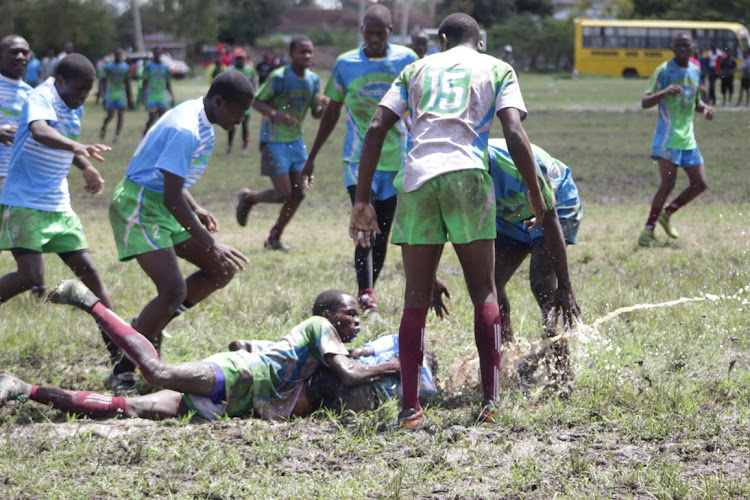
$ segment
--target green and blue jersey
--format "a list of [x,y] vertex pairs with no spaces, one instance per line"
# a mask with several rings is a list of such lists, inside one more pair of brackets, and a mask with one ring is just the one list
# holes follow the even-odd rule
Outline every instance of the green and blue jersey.
[[296,118],[296,124],[289,126],[264,116],[262,122],[260,134],[260,143],[275,142],[294,142],[302,137],[302,125],[308,109],[313,109],[318,105],[319,99],[320,80],[317,74],[306,69],[303,78],[297,76],[291,66],[287,65],[276,69],[270,74],[258,91],[256,98],[261,101],[268,103],[276,112],[287,112]]

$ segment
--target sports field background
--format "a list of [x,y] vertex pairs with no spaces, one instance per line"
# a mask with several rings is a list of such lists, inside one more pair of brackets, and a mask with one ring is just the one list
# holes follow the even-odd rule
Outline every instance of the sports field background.
[[[531,140],[571,167],[585,208],[578,244],[568,250],[571,279],[587,325],[618,307],[712,295],[715,299],[627,313],[599,327],[600,338],[583,348],[577,361],[576,388],[566,400],[547,393],[506,393],[496,427],[475,426],[477,394],[439,398],[437,406],[427,410],[427,429],[413,433],[395,430],[396,404],[369,415],[327,416],[278,424],[256,421],[229,421],[213,423],[109,424],[102,430],[33,403],[0,409],[0,495],[7,498],[122,497],[239,498],[262,494],[280,498],[508,498],[591,497],[724,498],[750,495],[747,435],[750,397],[749,324],[750,274],[750,175],[747,171],[749,110],[718,107],[714,122],[696,119],[696,135],[706,162],[709,190],[672,218],[682,237],[666,249],[640,249],[636,242],[659,178],[648,152],[657,112],[638,109],[647,81],[584,77],[578,80],[523,74],[519,79],[530,113],[524,124]],[[315,184],[282,238],[295,249],[287,254],[264,250],[262,244],[278,212],[278,205],[256,205],[245,229],[234,222],[235,198],[240,187],[265,188],[271,183],[259,175],[258,113],[252,113],[250,158],[239,158],[239,136],[232,156],[226,156],[226,132],[217,129],[216,150],[202,179],[190,191],[220,222],[219,241],[238,247],[251,261],[229,285],[169,325],[163,353],[167,361],[197,360],[222,350],[234,338],[277,339],[308,314],[313,298],[326,287],[356,292],[351,243],[346,233],[350,203],[344,188],[340,154],[345,127],[344,116],[318,158]],[[0,365],[34,383],[102,392],[108,373],[107,353],[91,318],[79,311],[35,302],[28,293],[0,306]],[[107,186],[101,198],[83,193],[80,173],[73,169],[69,178],[74,208],[80,215],[95,259],[120,315],[129,320],[156,292],[135,262],[118,263],[107,216],[108,197],[123,175],[146,121],[143,110],[127,113],[124,136],[99,168]],[[427,348],[438,353],[443,377],[453,356],[472,352],[473,312],[454,253],[447,247],[439,272],[453,294],[448,320],[427,319]],[[365,326],[356,344],[397,330],[403,298],[402,266],[398,247],[392,246],[375,293],[385,323]],[[539,313],[528,287],[527,262],[508,285],[516,333],[535,340],[540,334]],[[86,106],[82,142],[96,143],[103,114],[91,98]],[[174,82],[178,101],[202,95],[206,80]],[[73,274],[49,255],[46,274],[48,287]],[[306,117],[305,141],[310,147],[319,122]],[[1,252],[0,273],[16,269],[10,253]],[[105,143],[110,144],[115,125],[111,122]],[[675,193],[687,184],[681,173]],[[502,133],[497,123],[491,137]]]

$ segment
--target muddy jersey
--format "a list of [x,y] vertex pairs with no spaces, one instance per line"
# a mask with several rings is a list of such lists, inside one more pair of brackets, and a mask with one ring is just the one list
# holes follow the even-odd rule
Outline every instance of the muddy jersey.
[[[32,87],[21,79],[15,81],[0,74],[0,127],[18,126],[22,108],[27,99]],[[0,144],[0,177],[6,176],[13,145],[8,145]]]
[[213,152],[215,140],[214,128],[206,116],[202,97],[184,102],[166,113],[148,132],[141,141],[131,161],[126,173],[126,179],[157,193],[164,193],[164,171],[185,179],[184,190],[194,184],[202,175]]
[[[338,57],[324,93],[328,97],[337,102],[346,102],[347,135],[344,142],[343,157],[347,185],[356,185],[358,172],[359,156],[364,137],[378,104],[400,72],[408,65],[417,60],[417,56],[412,50],[402,46],[388,43],[387,55],[383,58],[370,58],[364,54],[364,47],[346,52]],[[401,121],[398,126],[388,132],[377,167],[381,171],[397,171],[402,168],[405,155],[407,131],[405,126]]]
[[410,133],[412,146],[408,153],[405,166],[393,183],[397,188],[406,192],[414,191],[428,180],[449,172],[470,169],[487,169],[487,146],[492,119],[499,110],[510,107],[517,108],[524,118],[526,110],[515,73],[508,64],[464,46],[458,46],[444,52],[428,56],[405,68],[380,103],[402,117],[408,109],[413,121]]
[[48,147],[34,140],[29,127],[32,122],[42,120],[62,135],[74,141],[79,141],[83,108],[72,109],[67,106],[60,96],[55,86],[55,80],[50,78],[32,91],[22,109],[12,151],[7,175],[0,198],[0,204],[29,208],[44,211],[64,212],[71,209],[67,178],[74,156],[73,152]]
[[302,137],[302,126],[307,110],[317,106],[319,99],[320,80],[317,74],[306,69],[303,78],[297,76],[291,66],[287,65],[271,72],[257,93],[256,99],[267,103],[278,112],[286,112],[295,117],[296,121],[294,125],[288,126],[276,120],[263,116],[260,135],[260,143],[275,142],[294,142]]
[[688,62],[688,67],[682,68],[672,59],[661,64],[656,70],[651,78],[645,94],[652,94],[660,91],[674,84],[681,86],[682,94],[676,97],[667,96],[659,101],[658,106],[659,117],[653,137],[652,150],[657,149],[662,151],[666,149],[687,150],[697,149],[693,126],[696,103],[700,90],[700,68],[692,62]]
[[[529,233],[521,222],[532,219],[527,195],[529,191],[511,157],[505,139],[490,139],[489,144],[490,170],[495,189],[496,205],[496,214],[499,232],[503,226],[502,221],[515,223],[521,234],[526,233],[530,238],[543,237],[542,226],[538,227]],[[567,227],[578,226],[583,214],[577,187],[572,177],[571,169],[562,162],[554,158],[541,148],[533,144],[531,146],[540,188],[547,207],[556,206],[563,233],[568,237]],[[571,234],[572,240],[565,238],[570,243],[575,243],[575,234]]]

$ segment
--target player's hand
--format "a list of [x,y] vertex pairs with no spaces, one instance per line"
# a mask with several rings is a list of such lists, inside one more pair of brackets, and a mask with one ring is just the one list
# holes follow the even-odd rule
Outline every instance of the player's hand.
[[664,90],[664,94],[669,96],[676,97],[680,96],[683,92],[683,88],[679,85],[673,84],[671,85],[670,85]]
[[572,289],[568,289],[558,288],[555,292],[553,298],[553,305],[556,316],[563,319],[563,325],[567,327],[573,327],[576,322],[580,320],[581,316],[581,312],[580,307],[577,302]]
[[308,189],[312,188],[314,182],[314,178],[313,173],[315,167],[314,162],[310,157],[305,162],[301,171],[301,175],[305,186]]
[[372,346],[365,346],[357,348],[351,351],[350,356],[353,359],[358,359],[363,356],[370,356],[374,355],[374,350]]
[[316,114],[318,113],[322,113],[325,109],[330,101],[330,98],[326,96],[321,96],[319,99]]
[[212,213],[201,207],[197,207],[194,212],[203,226],[211,233],[216,233],[219,229],[219,225],[218,221]]
[[351,212],[349,230],[349,236],[354,240],[355,244],[368,249],[372,244],[372,231],[381,235],[381,231],[377,223],[377,218],[374,209],[370,203],[356,202],[353,207]]
[[100,152],[111,151],[112,148],[108,146],[103,144],[99,144],[87,145],[78,143],[74,143],[72,151],[76,156],[92,157],[103,163],[106,160],[99,154]]
[[444,315],[451,315],[444,300],[443,295],[451,300],[451,296],[444,282],[436,277],[433,287],[432,303],[431,305],[435,313],[440,319],[444,319]]
[[289,113],[285,112],[278,112],[273,120],[278,121],[287,126],[292,126],[296,124],[298,120],[294,116]]
[[534,192],[530,191],[527,195],[530,207],[530,212],[536,217],[524,222],[528,226],[526,231],[532,231],[541,225],[543,219],[543,215],[545,212],[547,207],[540,191],[536,190]]
[[97,169],[90,165],[80,169],[85,182],[84,189],[85,191],[92,194],[99,195],[103,192],[104,186],[104,181]]
[[252,348],[251,345],[251,341],[247,340],[238,339],[230,342],[228,347],[230,351],[244,350],[250,353]]
[[245,271],[244,263],[249,260],[238,250],[230,246],[216,242],[214,242],[213,246],[208,250],[215,255],[223,269],[225,275],[233,274],[237,271]]
[[704,117],[708,120],[712,120],[714,117],[714,109],[713,107],[708,105],[704,105],[703,113]]
[[17,126],[9,125],[0,126],[0,144],[8,146],[12,145],[14,141],[14,137],[17,130]]

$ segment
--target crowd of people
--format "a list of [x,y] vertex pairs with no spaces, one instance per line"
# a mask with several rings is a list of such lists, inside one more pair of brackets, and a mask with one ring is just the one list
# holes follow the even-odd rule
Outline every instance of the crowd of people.
[[[477,21],[465,14],[451,14],[441,24],[436,37],[440,52],[427,56],[428,39],[423,32],[414,33],[413,49],[390,42],[392,22],[390,9],[378,4],[367,9],[361,27],[362,45],[339,55],[323,92],[318,75],[311,70],[315,46],[306,36],[294,37],[289,46],[289,64],[261,73],[241,48],[231,51],[231,67],[216,73],[205,96],[175,105],[169,77],[158,50],[143,70],[143,99],[149,114],[143,137],[109,205],[109,217],[120,261],[135,259],[158,292],[128,324],[113,313],[110,295],[91,256],[80,220],[71,206],[66,178],[72,163],[81,171],[87,192],[101,194],[104,180],[89,159],[103,162],[110,146],[79,142],[84,103],[99,76],[106,114],[99,136],[104,140],[109,122],[118,114],[114,143],[121,133],[123,111],[133,104],[122,50],[98,74],[93,64],[68,46],[48,79],[34,81],[36,88],[23,81],[32,54],[28,42],[13,34],[0,40],[0,250],[10,250],[18,269],[0,277],[0,304],[25,291],[45,296],[44,254],[57,253],[78,279],[61,282],[47,297],[51,302],[74,305],[92,315],[99,327],[113,364],[108,384],[116,396],[35,386],[6,371],[0,371],[0,402],[31,400],[90,417],[116,416],[161,418],[193,412],[205,418],[254,415],[269,420],[310,413],[323,401],[342,401],[354,408],[367,408],[374,385],[399,377],[402,408],[397,420],[402,428],[422,427],[425,418],[420,397],[429,392],[433,368],[424,365],[426,316],[431,307],[440,316],[449,312],[442,298],[451,295],[436,275],[444,244],[450,241],[460,261],[474,310],[474,329],[483,389],[479,420],[494,423],[502,345],[514,339],[506,284],[525,258],[531,255],[530,284],[544,318],[556,315],[569,328],[581,315],[568,272],[566,245],[575,244],[583,210],[569,166],[529,140],[522,124],[528,113],[513,66],[482,52]],[[252,108],[263,117],[259,136],[262,174],[271,178],[272,188],[239,190],[235,218],[242,227],[257,203],[280,203],[280,213],[264,245],[271,250],[290,251],[280,238],[313,184],[316,160],[345,108],[346,132],[342,153],[343,177],[352,205],[349,233],[355,244],[356,297],[339,290],[327,290],[316,297],[311,316],[277,341],[260,345],[238,339],[228,351],[196,362],[166,363],[161,358],[162,331],[167,324],[231,282],[248,260],[240,251],[215,239],[218,219],[195,200],[188,189],[200,179],[215,148],[214,124],[229,132],[227,153],[232,153],[234,128],[242,127],[242,155],[248,154],[247,119]],[[706,188],[705,167],[691,127],[694,111],[713,119],[713,109],[700,98],[700,67],[689,60],[694,47],[689,32],[678,32],[671,45],[676,56],[657,68],[642,99],[642,108],[661,107],[651,152],[663,178],[639,242],[642,246],[659,246],[653,230],[658,221],[672,239],[679,237],[669,218]],[[359,333],[361,316],[377,321],[376,282],[385,265],[389,234],[402,251],[406,295],[398,334],[383,351],[345,348]],[[691,185],[662,210],[680,166],[686,171]],[[301,134],[307,110],[320,124],[309,154]],[[138,372],[161,391],[143,396],[135,395]],[[198,270],[184,278],[178,259],[193,263]],[[491,124],[497,117],[504,139],[490,139]]]

